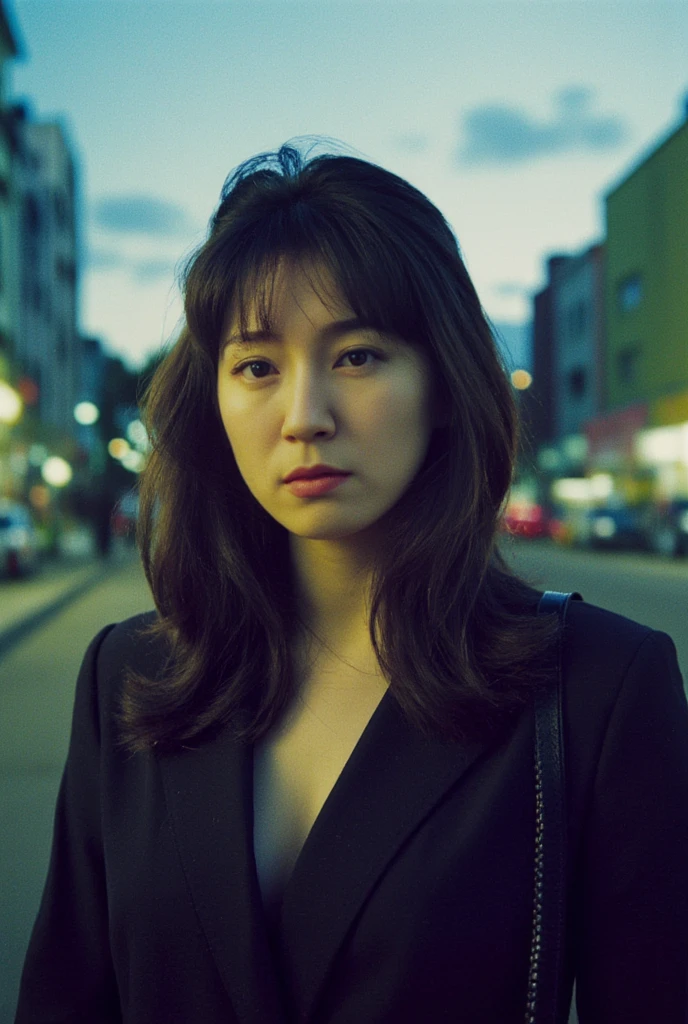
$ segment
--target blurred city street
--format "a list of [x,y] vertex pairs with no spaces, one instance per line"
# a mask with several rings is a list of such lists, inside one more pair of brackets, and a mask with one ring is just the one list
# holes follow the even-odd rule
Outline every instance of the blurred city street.
[[[153,607],[152,598],[133,550],[121,552],[103,565],[91,565],[90,587],[28,633],[0,658],[0,831],[5,838],[0,848],[0,874],[4,881],[0,897],[1,945],[6,956],[0,961],[0,1024],[11,1024],[21,965],[43,885],[50,846],[53,810],[67,747],[74,687],[81,659],[90,640],[105,625]],[[548,541],[505,540],[503,545],[512,564],[533,583],[541,588],[581,591],[585,599],[670,633],[676,644],[685,679],[688,672],[688,632],[685,625],[688,602],[688,563],[681,560],[665,561],[651,555],[607,552],[601,554],[564,549]],[[34,594],[43,587],[46,598],[55,601],[55,572],[33,582]],[[0,590],[0,604],[7,609],[10,592],[17,583],[4,583]],[[76,580],[63,577],[63,589],[73,588]],[[78,570],[85,579],[89,566]]]
[[676,646],[685,684],[688,679],[688,561],[663,559],[647,552],[609,551],[601,552],[563,548],[549,541],[530,542],[514,540],[503,544],[502,548],[515,569],[537,588],[564,591],[578,591],[588,602],[611,610],[669,634]]
[[[68,742],[74,688],[81,659],[90,640],[105,625],[154,607],[140,564],[129,554],[90,569],[98,574],[98,581],[0,657],[0,832],[4,838],[0,848],[0,949],[0,1024],[9,1024],[13,1019],[20,969],[45,877],[51,837],[53,811]],[[46,600],[55,600],[55,572],[31,581],[35,607],[36,591],[43,587]],[[14,582],[0,583],[0,607],[8,609]],[[62,589],[74,588],[74,579],[62,577]],[[72,575],[88,573],[88,567],[82,567]]]

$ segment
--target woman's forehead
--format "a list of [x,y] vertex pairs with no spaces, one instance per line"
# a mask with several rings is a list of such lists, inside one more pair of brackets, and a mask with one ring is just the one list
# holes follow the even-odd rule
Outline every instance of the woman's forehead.
[[232,328],[246,330],[268,327],[274,317],[274,311],[285,297],[304,288],[311,289],[333,315],[350,315],[354,312],[334,275],[326,265],[312,260],[300,260],[281,258],[276,266],[266,267],[249,274],[238,290],[237,300],[228,311],[227,322]]

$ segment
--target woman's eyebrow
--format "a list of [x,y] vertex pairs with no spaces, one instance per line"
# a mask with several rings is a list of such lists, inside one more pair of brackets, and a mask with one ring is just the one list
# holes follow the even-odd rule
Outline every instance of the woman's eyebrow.
[[[367,329],[376,330],[371,324],[366,323],[358,317],[354,317],[329,323],[318,332],[319,339],[326,341],[355,330]],[[280,334],[272,331],[256,330],[233,334],[225,340],[223,347],[248,345],[257,341],[281,343],[283,339]]]

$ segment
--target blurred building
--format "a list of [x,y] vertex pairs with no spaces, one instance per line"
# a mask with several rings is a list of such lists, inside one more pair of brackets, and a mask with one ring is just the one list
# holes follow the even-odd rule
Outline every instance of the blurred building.
[[540,470],[555,473],[583,473],[587,450],[585,423],[601,412],[604,392],[604,245],[595,244],[576,254],[556,254],[547,259],[547,284],[533,299],[533,383],[523,399],[523,417]]
[[[7,96],[6,71],[8,61],[19,55],[20,45],[9,12],[0,0],[0,395],[0,493],[28,501],[36,487],[42,488],[42,468],[52,456],[72,463],[76,450],[74,407],[78,392],[79,350],[77,331],[77,264],[75,159],[63,125],[34,118],[26,103],[18,104]],[[64,486],[72,467],[65,463],[60,481],[49,485],[58,489]]]
[[606,288],[607,346],[607,408],[612,411],[639,402],[652,401],[688,388],[688,118],[605,197],[607,230],[607,284]]
[[533,383],[521,400],[526,444],[517,479],[519,500],[533,512],[545,506],[554,512],[551,534],[568,543],[633,542],[669,555],[688,548],[688,96],[682,122],[644,157],[605,196],[606,238],[576,254],[555,254],[546,261],[546,285],[533,298]]
[[568,261],[569,257],[561,253],[548,258],[546,267],[547,283],[533,298],[532,345],[532,367],[533,383],[521,399],[521,411],[526,442],[535,450],[554,441],[556,436],[555,397],[555,369],[554,314],[554,280],[558,269]]
[[[7,105],[6,91],[7,62],[18,55],[19,48],[15,33],[10,25],[3,7],[0,2],[0,359],[7,359],[12,348],[16,325],[17,309],[15,281],[17,259],[16,255],[12,187],[12,176],[13,154],[16,146],[13,119]],[[0,376],[9,374],[7,367]]]
[[91,423],[76,424],[76,433],[80,448],[87,453],[88,465],[91,470],[97,473],[103,470],[106,458],[101,416],[105,391],[105,381],[108,362],[108,358],[99,339],[92,337],[81,337],[79,341],[80,349],[77,403],[88,403],[94,406],[97,411],[97,418]]
[[77,330],[77,252],[75,162],[64,128],[58,123],[33,121],[24,106],[17,106],[14,111],[16,146],[13,172],[18,256],[18,309],[13,356],[19,369],[37,388],[39,417],[42,424],[64,434],[74,435],[73,410],[78,395],[80,342]]
[[590,468],[632,472],[635,477],[644,474],[651,495],[668,498],[688,492],[688,226],[688,107],[686,120],[645,157],[605,197],[607,231],[605,301],[606,336],[604,413],[587,424]]
[[603,406],[604,376],[604,246],[596,244],[556,265],[553,269],[551,283],[553,311],[553,346],[554,366],[553,383],[555,436],[557,440],[581,435],[586,421],[599,414]]

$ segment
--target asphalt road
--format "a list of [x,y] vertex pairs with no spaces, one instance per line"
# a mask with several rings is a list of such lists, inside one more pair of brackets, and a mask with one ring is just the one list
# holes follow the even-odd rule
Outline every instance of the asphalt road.
[[[11,1024],[22,961],[44,882],[50,845],[53,810],[67,748],[75,680],[88,641],[105,625],[153,607],[152,599],[139,566],[115,567],[112,574],[49,620],[0,659],[0,915],[0,1024]],[[565,550],[546,542],[508,541],[504,545],[509,560],[520,573],[542,589],[579,590],[585,599],[669,633],[676,643],[685,680],[688,676],[688,561],[664,562],[650,556],[615,553],[589,553]]]
[[117,568],[104,581],[65,608],[0,659],[0,951],[0,1024],[12,1024],[21,965],[45,879],[51,839],[53,811],[67,749],[75,684],[80,663],[88,643],[103,626],[154,607],[142,570],[137,565]]
[[562,548],[549,541],[523,541],[510,540],[503,543],[502,548],[512,566],[535,586],[541,589],[579,592],[588,602],[608,609],[669,634],[675,643],[684,680],[688,683],[688,559],[666,560],[650,554],[609,551],[584,551]]

